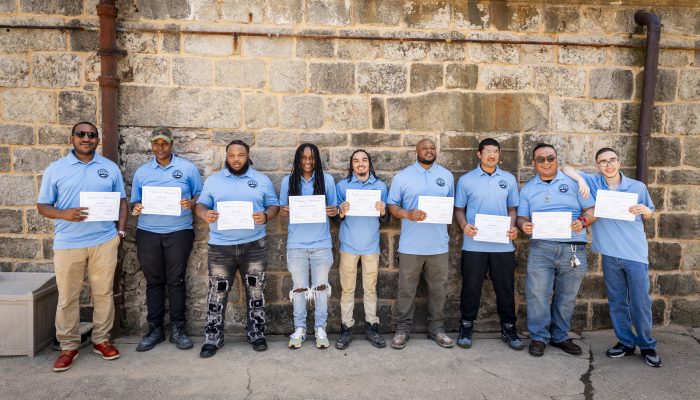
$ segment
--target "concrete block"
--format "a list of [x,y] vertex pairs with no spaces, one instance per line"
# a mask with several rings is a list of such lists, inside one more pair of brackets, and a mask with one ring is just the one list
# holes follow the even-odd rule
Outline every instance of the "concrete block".
[[618,113],[617,104],[613,103],[609,103],[593,102],[585,100],[574,100],[558,99],[553,101],[552,108],[552,122],[554,130],[560,132],[609,132],[617,130],[617,115]]
[[509,67],[487,66],[480,66],[478,76],[479,81],[478,86],[488,90],[520,90],[528,88],[531,82],[530,71],[529,67]]
[[453,5],[454,9],[454,22],[457,27],[469,29],[487,29],[490,25],[490,3],[477,0],[456,0]]
[[95,96],[87,92],[75,91],[60,91],[58,101],[58,116],[59,122],[67,125],[74,124],[79,121],[96,121],[96,101]]
[[323,99],[318,96],[283,96],[280,108],[280,125],[284,128],[298,128],[311,129],[321,127],[323,123]]
[[0,60],[0,87],[27,87],[29,84],[29,65],[25,57],[17,56],[4,55]]
[[447,88],[475,89],[478,81],[478,66],[473,64],[448,64],[446,68],[445,84]]
[[223,0],[221,3],[222,20],[239,23],[261,23],[264,17],[266,4],[265,0]]
[[351,23],[351,19],[352,3],[344,0],[306,0],[306,20],[308,24],[315,25],[333,25],[331,26],[348,25]]
[[326,100],[326,126],[331,129],[341,130],[352,129],[367,129],[369,122],[367,99],[362,97],[333,97]]
[[4,29],[0,31],[0,51],[7,53],[23,53],[33,51],[41,51],[66,50],[66,31],[35,29]]
[[410,71],[410,92],[413,93],[431,91],[443,85],[443,68],[442,64],[422,64],[417,63],[411,64]]
[[0,144],[8,145],[26,144],[34,144],[34,133],[31,126],[21,125],[8,125],[2,124],[0,127]]
[[3,104],[3,118],[7,121],[30,122],[52,122],[56,120],[57,113],[56,110],[56,93],[45,91],[33,91],[18,89],[2,90]]
[[250,60],[228,59],[226,60],[220,60],[216,62],[215,83],[220,86],[226,86],[238,88],[251,88],[260,89],[265,86],[265,71],[266,69],[265,62],[260,60]]
[[302,61],[274,61],[270,63],[269,82],[270,90],[277,92],[292,92],[296,93],[303,92],[306,87],[306,63]]
[[354,10],[354,20],[356,24],[377,25],[385,25],[389,26],[396,25],[400,22],[402,11],[402,0],[356,0]]
[[304,2],[301,0],[269,0],[267,6],[266,17],[268,21],[274,24],[296,24],[302,22],[304,9]]
[[21,175],[14,175],[0,174],[0,205],[7,206],[35,205],[37,193],[35,189],[34,178],[31,176]]
[[355,90],[355,65],[350,63],[309,63],[309,77],[310,91],[315,93],[328,94],[352,94]]
[[180,85],[203,86],[210,86],[213,82],[213,66],[214,64],[211,60],[202,58],[172,58],[172,74],[174,83]]
[[277,100],[276,96],[260,94],[248,94],[244,96],[244,118],[246,127],[252,129],[273,127],[277,126],[278,120],[277,115],[278,111]]
[[73,54],[53,54],[49,55],[34,55],[32,58],[32,86],[43,87],[59,88],[70,87],[75,87],[80,85],[80,67],[81,63],[80,56]]
[[374,64],[366,63],[361,63],[358,67],[358,85],[360,93],[395,94],[406,92],[407,80],[407,71],[405,66],[400,64],[386,64],[378,63]]
[[537,91],[542,91],[549,92],[564,97],[583,97],[585,93],[586,81],[586,73],[584,69],[562,67],[540,66],[535,66],[533,69],[533,78],[532,87]]
[[194,34],[185,34],[184,39],[184,48],[185,52],[193,54],[211,56],[228,56],[234,54],[233,41],[233,35],[216,35]]
[[563,7],[545,7],[544,12],[544,24],[545,32],[554,32],[558,33],[563,32],[577,32],[579,28],[580,17],[578,9],[574,7],[565,6]]
[[403,19],[405,24],[409,27],[423,29],[443,29],[449,26],[451,18],[452,6],[451,1],[443,0],[437,0],[433,1],[414,1],[404,2],[403,9]]
[[290,38],[260,37],[244,37],[241,39],[242,45],[242,54],[248,58],[292,58],[294,54],[294,40]]

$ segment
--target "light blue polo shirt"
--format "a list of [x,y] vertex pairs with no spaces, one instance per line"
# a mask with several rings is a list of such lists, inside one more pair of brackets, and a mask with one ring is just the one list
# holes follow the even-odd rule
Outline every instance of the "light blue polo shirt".
[[[457,184],[455,198],[455,207],[466,208],[466,217],[467,223],[474,225],[476,214],[484,214],[500,216],[508,216],[508,208],[518,207],[519,202],[517,181],[513,175],[498,168],[490,175],[482,170],[480,165],[473,170],[463,175],[459,180]],[[462,250],[476,252],[510,252],[515,250],[512,242],[506,243],[478,242],[465,234],[463,243]]]
[[[417,162],[396,173],[393,179],[388,196],[388,204],[396,205],[408,210],[417,209],[419,196],[433,196],[454,197],[454,176],[446,169],[435,162],[427,171]],[[430,224],[420,223],[406,219],[401,219],[401,231],[399,243],[399,252],[406,254],[419,255],[434,255],[448,252],[448,226],[441,224]]]
[[[582,209],[593,207],[596,202],[590,195],[588,199],[584,199],[578,192],[578,183],[558,170],[557,174],[550,183],[542,181],[538,175],[529,180],[522,188],[520,194],[520,201],[517,213],[518,216],[527,217],[531,219],[533,212],[572,212],[572,221],[581,216]],[[550,239],[549,240],[561,242],[587,242],[585,229],[577,234],[572,231],[572,238]]]
[[[287,249],[293,249],[326,248],[332,248],[332,242],[329,227],[330,226],[328,216],[325,223],[293,224],[288,224],[288,232]],[[326,206],[337,206],[337,199],[334,180],[331,174],[324,173],[325,192],[326,202]],[[289,206],[289,183],[290,175],[286,175],[281,181],[280,196],[280,204],[284,206]],[[315,173],[308,181],[301,177],[301,191],[302,195],[313,195],[314,190],[313,185],[315,178]]]
[[[249,201],[253,203],[253,212],[264,211],[267,207],[280,205],[271,180],[267,176],[249,167],[245,174],[238,176],[233,174],[226,168],[207,178],[197,203],[206,205],[211,209],[216,210],[216,203],[223,201]],[[210,224],[210,237],[208,243],[214,245],[235,245],[252,242],[265,237],[266,233],[266,224],[255,224],[254,229],[235,229],[219,231],[216,222]]]
[[[380,218],[373,217],[347,216],[341,221],[339,236],[341,251],[354,254],[374,254],[380,252],[379,242],[380,238],[379,232]],[[380,198],[382,202],[387,202],[388,191],[385,184],[372,175],[364,182],[361,181],[353,174],[349,182],[347,178],[340,181],[336,184],[337,202],[339,205],[346,201],[346,189],[363,190],[381,190]]]
[[[173,154],[171,161],[166,167],[161,166],[154,157],[151,161],[141,166],[134,174],[131,195],[131,203],[142,203],[142,186],[181,187],[181,199],[191,199],[200,194],[202,190],[202,182],[199,172],[193,163]],[[162,234],[188,229],[192,229],[192,210],[182,208],[180,216],[172,216],[145,214],[140,215],[138,221],[138,228],[150,232]]]
[[[634,221],[628,221],[600,218],[592,225],[593,238],[592,243],[592,251],[609,256],[648,264],[648,246],[641,215],[637,215]],[[655,208],[646,186],[641,182],[627,177],[620,171],[621,181],[617,191],[638,194],[638,204],[643,204],[653,211]],[[588,174],[579,170],[580,175],[584,177],[591,190],[591,197],[596,198],[597,190],[610,190],[603,174]]]
[[[121,192],[121,199],[126,197],[124,189],[122,174],[115,163],[96,152],[90,162],[84,163],[79,160],[72,149],[67,156],[54,162],[44,171],[37,203],[51,205],[58,209],[76,208],[80,206],[80,192]],[[114,221],[92,222],[72,222],[59,219],[54,219],[55,232],[53,248],[57,250],[93,247],[109,241],[117,235],[116,225]]]

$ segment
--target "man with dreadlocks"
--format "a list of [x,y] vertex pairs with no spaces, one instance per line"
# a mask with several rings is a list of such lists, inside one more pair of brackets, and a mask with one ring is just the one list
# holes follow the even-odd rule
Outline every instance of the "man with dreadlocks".
[[[202,358],[212,357],[224,344],[224,321],[228,295],[238,269],[246,291],[247,313],[247,324],[246,328],[247,340],[257,352],[268,349],[265,337],[266,317],[263,294],[268,253],[265,241],[267,222],[276,217],[279,211],[279,202],[272,183],[268,177],[252,168],[252,162],[249,156],[249,147],[244,141],[234,140],[226,146],[225,168],[207,179],[196,205],[196,214],[210,225],[210,233],[208,257],[209,281],[208,308],[205,326],[205,341],[200,353]],[[254,229],[235,229],[219,230],[216,222],[219,218],[218,204],[225,201],[252,202]]]
[[[355,323],[353,316],[358,260],[362,263],[363,299],[367,327],[366,338],[377,348],[384,348],[386,343],[379,331],[379,319],[376,314],[377,299],[376,288],[380,249],[379,242],[380,238],[379,231],[380,221],[387,221],[389,216],[386,212],[387,186],[377,178],[368,152],[360,149],[352,153],[347,177],[339,182],[336,187],[341,223],[339,236],[340,240],[340,263],[339,268],[342,291],[340,302],[341,312],[341,334],[335,346],[338,350],[346,349],[352,340],[352,328]],[[379,193],[375,206],[380,218],[374,217],[347,215],[353,205],[347,200],[347,190],[372,190]]]
[[[315,332],[316,346],[321,349],[329,348],[329,341],[326,333],[328,300],[331,294],[331,288],[328,282],[328,275],[333,262],[332,245],[328,217],[335,217],[337,213],[337,203],[334,179],[331,175],[323,172],[319,150],[314,144],[304,143],[297,148],[291,173],[282,179],[280,193],[281,215],[289,216],[289,196],[325,195],[327,220],[323,223],[288,224],[287,266],[292,276],[293,288],[290,292],[290,299],[293,303],[293,315],[295,331],[290,337],[289,347],[293,349],[300,348],[306,337],[307,315],[306,301],[315,300]],[[309,275],[311,275],[311,285],[309,285]]]

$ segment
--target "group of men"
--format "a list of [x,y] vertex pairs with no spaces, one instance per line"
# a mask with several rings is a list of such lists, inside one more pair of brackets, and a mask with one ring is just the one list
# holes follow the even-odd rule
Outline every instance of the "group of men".
[[[603,148],[595,155],[599,174],[589,175],[565,165],[561,171],[555,147],[540,142],[531,153],[536,175],[519,190],[515,176],[499,168],[501,149],[496,139],[481,140],[477,153],[479,164],[455,183],[452,173],[437,163],[436,143],[426,138],[416,144],[416,162],[396,174],[389,188],[376,176],[369,151],[357,150],[350,155],[347,177],[337,182],[323,170],[319,148],[307,142],[297,147],[290,175],[283,177],[278,197],[271,179],[254,169],[248,144],[237,139],[227,145],[224,168],[203,182],[195,165],[175,154],[172,131],[163,127],[153,130],[150,140],[154,158],[135,171],[131,191],[132,215],[139,215],[136,239],[138,259],[147,282],[146,302],[149,331],[135,349],[146,352],[165,340],[165,300],[167,288],[171,329],[169,339],[179,350],[194,347],[185,331],[186,269],[194,238],[193,213],[209,224],[209,291],[201,357],[212,357],[223,345],[227,301],[237,270],[245,289],[248,341],[257,352],[267,349],[264,289],[267,265],[266,224],[278,215],[289,216],[286,265],[291,274],[294,333],[289,338],[289,348],[300,348],[306,339],[307,303],[314,302],[314,334],[317,348],[330,347],[326,330],[331,287],[328,276],[333,263],[331,220],[339,221],[341,331],[334,347],[345,350],[351,344],[358,262],[361,266],[366,339],[377,348],[387,346],[379,330],[376,288],[380,257],[379,228],[391,216],[400,220],[398,295],[391,348],[405,348],[413,325],[416,292],[422,273],[427,287],[428,337],[444,348],[454,347],[455,341],[445,333],[445,309],[449,262],[449,223],[437,223],[421,206],[430,198],[450,198],[455,220],[463,233],[462,258],[461,320],[457,346],[470,348],[479,308],[483,281],[488,274],[494,286],[502,340],[515,351],[525,347],[517,333],[514,295],[515,247],[518,229],[528,236],[534,234],[533,213],[562,212],[571,213],[570,233],[562,238],[530,239],[526,277],[527,326],[531,336],[529,354],[541,357],[548,343],[570,354],[582,354],[568,334],[580,284],[587,271],[586,227],[593,226],[593,251],[601,253],[612,322],[619,342],[606,352],[611,358],[632,355],[638,346],[648,365],[662,366],[651,335],[651,300],[649,296],[647,245],[641,220],[652,216],[654,208],[645,184],[626,177],[619,171],[620,161],[614,149]],[[68,370],[79,353],[79,299],[86,270],[94,303],[92,340],[94,352],[109,360],[120,357],[109,336],[114,317],[112,290],[119,243],[126,235],[128,207],[120,168],[96,152],[99,141],[98,129],[88,121],[74,125],[71,134],[73,149],[67,156],[51,164],[44,173],[37,208],[42,215],[55,220],[54,261],[59,297],[56,318],[56,336],[63,350],[54,365],[54,371]],[[635,215],[633,222],[593,217],[598,190],[638,193],[639,202],[628,210]],[[81,192],[117,192],[121,198],[118,221],[86,222],[91,210],[80,206]],[[179,187],[181,198],[179,215],[155,215],[142,205],[144,187]],[[224,201],[252,203],[252,229],[218,229]],[[300,196],[323,196],[325,220],[307,224],[290,215]],[[496,240],[483,241],[476,220],[485,216],[500,217],[508,226]],[[357,215],[356,192],[370,189],[377,195],[372,216]]]

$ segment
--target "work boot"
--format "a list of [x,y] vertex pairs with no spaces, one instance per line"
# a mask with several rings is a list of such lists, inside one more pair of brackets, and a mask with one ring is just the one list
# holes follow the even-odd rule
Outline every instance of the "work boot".
[[193,347],[193,343],[190,338],[186,335],[185,328],[185,321],[175,321],[171,326],[171,332],[169,340],[170,342],[175,344],[177,348],[182,350],[189,349]]
[[409,335],[403,332],[396,332],[393,338],[391,343],[391,347],[395,349],[401,349],[405,348],[406,344],[409,339]]
[[162,325],[157,326],[157,325],[149,322],[149,332],[145,335],[137,346],[136,349],[137,352],[143,352],[148,351],[152,349],[159,343],[163,342],[165,339],[165,334],[164,329]]
[[352,333],[350,329],[345,324],[341,324],[341,330],[339,339],[335,342],[335,347],[340,350],[343,350],[349,347],[349,345],[352,340]]
[[514,323],[501,323],[501,340],[506,343],[507,343],[510,348],[516,350],[522,350],[524,346],[520,338],[518,337]]
[[539,357],[543,355],[546,347],[546,343],[542,341],[533,339],[530,343],[529,348],[529,352],[532,356]]
[[550,344],[554,347],[559,348],[565,352],[572,355],[578,355],[582,354],[582,350],[581,350],[580,346],[576,345],[571,338],[570,338],[563,341],[559,342],[550,341]]
[[428,334],[428,339],[434,340],[440,347],[446,348],[450,348],[454,346],[454,341],[448,336],[443,332],[437,332],[433,334]]
[[460,325],[459,336],[458,334],[457,344],[459,347],[466,348],[470,348],[472,344],[473,326],[473,321],[462,320]]
[[377,322],[373,324],[369,324],[367,330],[366,334],[366,338],[374,347],[379,348],[383,348],[387,345],[384,338],[379,331],[379,326]]

